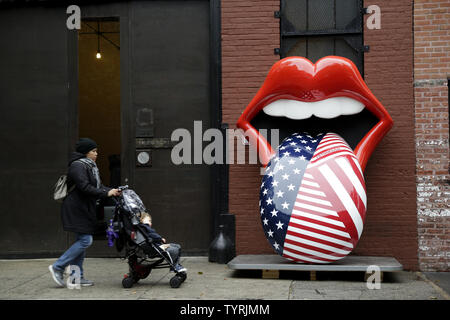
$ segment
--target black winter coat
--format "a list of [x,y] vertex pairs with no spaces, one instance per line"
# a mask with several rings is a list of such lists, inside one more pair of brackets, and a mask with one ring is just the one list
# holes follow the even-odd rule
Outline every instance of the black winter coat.
[[75,188],[67,195],[63,202],[61,212],[62,221],[64,230],[78,233],[89,234],[94,234],[97,224],[96,209],[96,200],[102,198],[106,198],[110,189],[102,185],[97,189],[96,180],[90,166],[77,160],[85,157],[85,155],[74,151],[71,156],[69,163],[67,178],[68,191],[75,184]]
[[151,228],[149,225],[141,223],[140,226],[142,226],[146,231],[148,236],[152,239],[155,244],[161,244],[162,242],[162,237],[157,233],[155,229]]

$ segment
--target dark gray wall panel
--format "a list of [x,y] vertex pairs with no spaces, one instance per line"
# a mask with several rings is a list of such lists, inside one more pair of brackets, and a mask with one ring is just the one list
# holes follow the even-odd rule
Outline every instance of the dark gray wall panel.
[[53,185],[60,174],[65,172],[68,148],[67,139],[68,122],[67,111],[67,33],[65,8],[16,8],[0,10],[0,38],[2,42],[0,53],[0,108],[1,112],[0,141],[0,225],[5,227],[0,234],[0,254],[54,252],[63,249],[65,245],[65,235],[60,225],[59,205],[52,199]]
[[[194,120],[202,120],[204,130],[210,127],[211,112],[210,97],[210,72],[209,1],[151,1],[149,2],[134,2],[131,15],[132,74],[131,79],[132,104],[135,109],[143,107],[153,109],[154,125],[154,136],[160,138],[170,138],[172,131],[178,128],[185,128],[193,133]],[[211,207],[211,198],[210,167],[205,165],[186,165],[176,166],[171,162],[170,149],[152,149],[153,166],[149,168],[137,168],[134,175],[134,188],[142,198],[154,218],[154,225],[159,233],[171,241],[180,243],[186,252],[206,252],[210,242],[210,229],[212,216]]]

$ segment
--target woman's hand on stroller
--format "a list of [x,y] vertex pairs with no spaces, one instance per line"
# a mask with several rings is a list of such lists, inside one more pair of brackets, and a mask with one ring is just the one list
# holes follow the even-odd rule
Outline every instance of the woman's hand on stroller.
[[111,189],[110,191],[109,189],[108,196],[108,197],[115,196],[120,196],[121,192],[121,190],[117,189]]

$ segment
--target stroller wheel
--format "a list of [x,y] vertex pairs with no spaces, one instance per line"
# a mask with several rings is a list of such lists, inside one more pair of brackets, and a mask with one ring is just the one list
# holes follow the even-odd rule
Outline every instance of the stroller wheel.
[[177,276],[180,277],[182,282],[183,282],[185,281],[187,277],[187,273],[185,272],[180,272],[182,273],[178,273]]
[[177,275],[176,275],[170,279],[170,286],[173,288],[178,288],[181,284],[183,281],[181,277]]
[[125,277],[122,281],[122,286],[125,288],[131,288],[135,282],[133,278],[131,277]]

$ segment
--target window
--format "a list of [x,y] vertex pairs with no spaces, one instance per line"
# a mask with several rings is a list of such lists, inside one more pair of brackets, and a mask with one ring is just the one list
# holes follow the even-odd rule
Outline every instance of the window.
[[290,56],[300,56],[305,57],[314,62],[323,57],[329,55],[334,55],[346,57],[353,61],[363,76],[363,55],[364,51],[363,38],[363,5],[362,0],[281,0],[281,13],[280,17],[281,43],[280,54],[282,58]]

